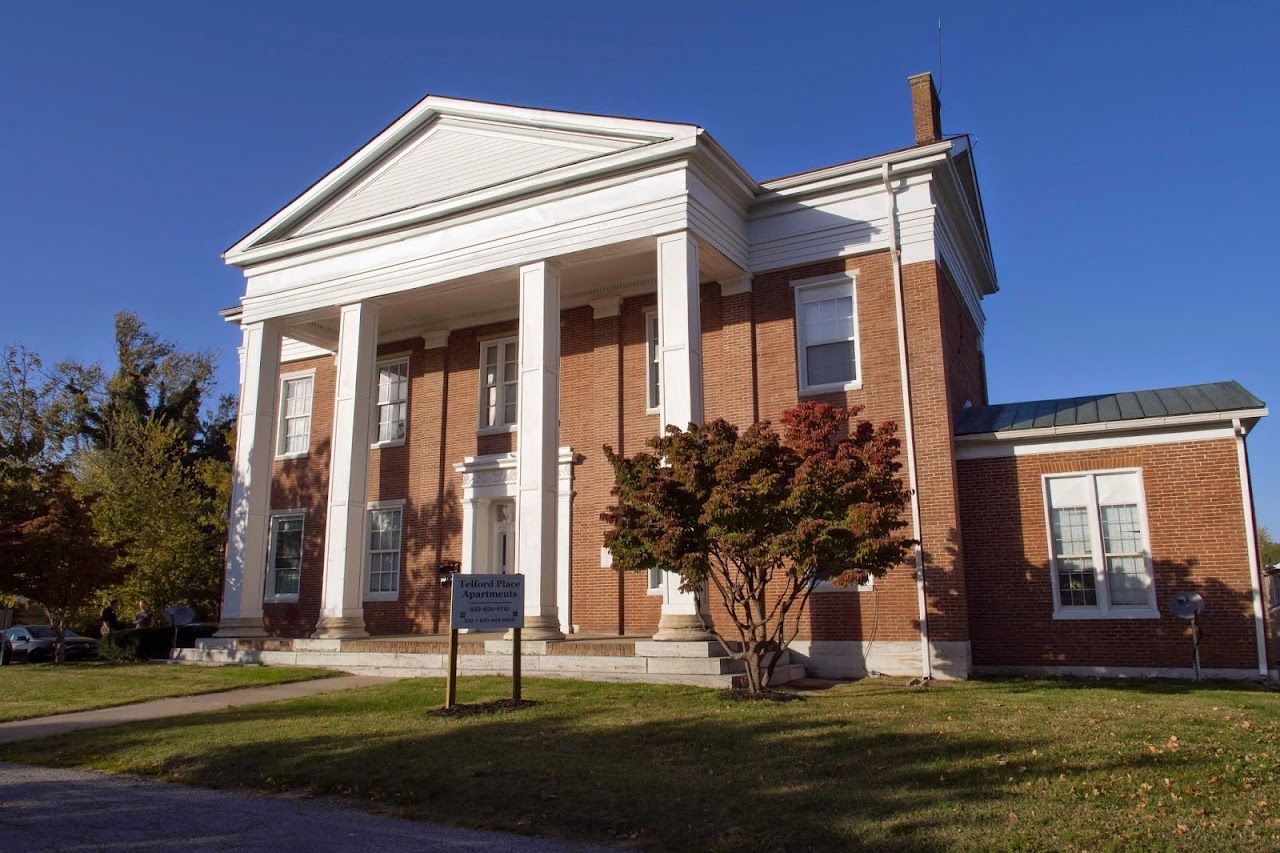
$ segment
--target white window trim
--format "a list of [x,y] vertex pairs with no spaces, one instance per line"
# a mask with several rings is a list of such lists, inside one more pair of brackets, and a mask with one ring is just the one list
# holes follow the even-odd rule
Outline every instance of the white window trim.
[[[370,502],[366,506],[364,537],[362,544],[362,602],[394,602],[399,600],[399,594],[404,576],[404,552],[405,521],[404,508],[406,503],[405,498]],[[401,510],[401,534],[399,554],[399,574],[396,591],[392,593],[383,592],[373,593],[369,591],[370,571],[370,540],[372,515],[376,510]]]
[[[517,344],[518,353],[518,336],[513,335],[486,339],[479,342],[479,353],[480,357],[477,372],[478,385],[477,398],[477,435],[501,434],[516,432],[518,428],[519,416],[519,396],[517,392],[517,416],[516,423],[487,426],[483,426],[483,415],[485,408],[485,385],[484,380],[485,358],[485,352],[488,347],[497,344],[500,348],[509,343]],[[519,372],[517,368],[517,390],[519,379]],[[503,384],[499,378],[499,388]]]
[[[796,348],[796,362],[800,396],[859,390],[863,387],[864,364],[862,358],[858,300],[857,295],[857,271],[826,276],[792,280],[793,296],[793,320]],[[841,285],[848,285],[852,298],[854,328],[855,378],[848,383],[830,383],[810,386],[807,379],[807,363],[802,323],[802,305],[807,301],[804,297],[816,290],[832,289]]]
[[379,424],[378,414],[380,406],[377,400],[378,378],[383,367],[402,363],[405,364],[406,388],[405,404],[406,408],[405,419],[405,437],[386,441],[375,441],[371,443],[370,448],[375,449],[404,446],[408,432],[410,405],[410,401],[412,393],[412,380],[409,370],[411,363],[410,353],[390,355],[376,361],[375,372],[373,415],[373,430],[376,436]]
[[[275,526],[277,518],[300,518],[303,524],[302,535],[303,548],[305,554],[306,520],[306,509],[299,509],[273,510],[268,515],[268,530],[269,536],[267,562],[263,601],[265,603],[293,603],[299,601],[299,594],[274,594],[276,565],[275,561],[276,543]],[[299,568],[299,590],[301,586],[301,578],[303,566],[300,557]]]
[[[646,414],[661,414],[661,407],[662,380],[661,373],[661,328],[656,307],[647,307],[644,312],[644,332],[646,363],[645,392]],[[658,396],[657,405],[651,405],[649,398],[650,370],[657,372],[657,384]],[[658,324],[658,339],[652,352],[650,346],[649,326],[651,322]]]
[[[309,454],[311,433],[311,425],[315,415],[314,401],[315,397],[315,368],[280,374],[277,392],[277,407],[275,449],[274,458],[279,460],[304,458]],[[286,437],[285,429],[286,407],[285,388],[288,381],[309,378],[311,382],[312,411],[309,417],[308,438],[308,450],[300,452],[287,453],[283,450]]]
[[[1160,619],[1155,574],[1150,542],[1150,527],[1147,509],[1143,471],[1141,467],[1100,469],[1042,474],[1042,498],[1053,607],[1053,619],[1058,620],[1099,620]],[[1144,562],[1150,581],[1148,605],[1112,605],[1108,581],[1095,479],[1098,475],[1133,474],[1138,478],[1138,510],[1142,525],[1142,539]],[[1058,583],[1058,567],[1054,551],[1049,487],[1051,480],[1088,476],[1092,482],[1089,491],[1089,524],[1098,604],[1094,606],[1061,604]]]

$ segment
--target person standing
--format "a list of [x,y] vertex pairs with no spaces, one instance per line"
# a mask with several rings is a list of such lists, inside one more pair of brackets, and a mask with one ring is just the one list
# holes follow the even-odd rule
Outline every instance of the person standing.
[[103,608],[101,612],[100,634],[104,637],[111,632],[119,629],[119,620],[115,609],[116,601],[111,599]]
[[134,617],[135,627],[139,629],[153,627],[154,620],[145,602],[141,600],[138,603],[138,609]]

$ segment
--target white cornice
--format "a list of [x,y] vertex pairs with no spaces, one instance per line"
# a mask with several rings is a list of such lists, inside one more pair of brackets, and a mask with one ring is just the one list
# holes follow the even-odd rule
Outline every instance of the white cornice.
[[945,140],[931,145],[919,146],[765,181],[760,184],[765,200],[769,195],[790,196],[815,191],[827,191],[836,186],[855,183],[880,181],[882,164],[889,163],[896,174],[917,167],[929,166],[944,158],[954,146],[953,140]]

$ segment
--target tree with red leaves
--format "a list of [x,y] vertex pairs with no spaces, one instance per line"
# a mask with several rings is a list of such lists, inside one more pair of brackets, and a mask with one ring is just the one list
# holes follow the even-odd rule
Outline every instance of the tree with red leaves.
[[806,603],[818,582],[850,587],[885,572],[904,560],[913,541],[900,535],[910,494],[899,476],[897,425],[855,419],[861,410],[810,402],[783,412],[781,436],[768,422],[755,423],[743,431],[723,420],[682,430],[674,426],[647,444],[652,450],[625,459],[606,446],[604,451],[615,471],[614,503],[601,517],[611,526],[604,540],[620,570],[646,571],[655,566],[680,575],[681,589],[703,595],[714,588],[728,615],[728,624],[707,626],[732,658],[745,661],[749,693],[765,693],[777,664],[798,632]]

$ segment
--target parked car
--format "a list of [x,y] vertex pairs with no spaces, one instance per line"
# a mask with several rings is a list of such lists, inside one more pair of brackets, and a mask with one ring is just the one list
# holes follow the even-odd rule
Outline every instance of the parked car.
[[[11,627],[3,632],[3,648],[0,652],[0,663],[21,662],[45,662],[54,660],[57,635],[55,629],[47,625],[22,625]],[[91,659],[98,657],[98,641],[67,630],[65,634],[65,659],[69,661]]]

